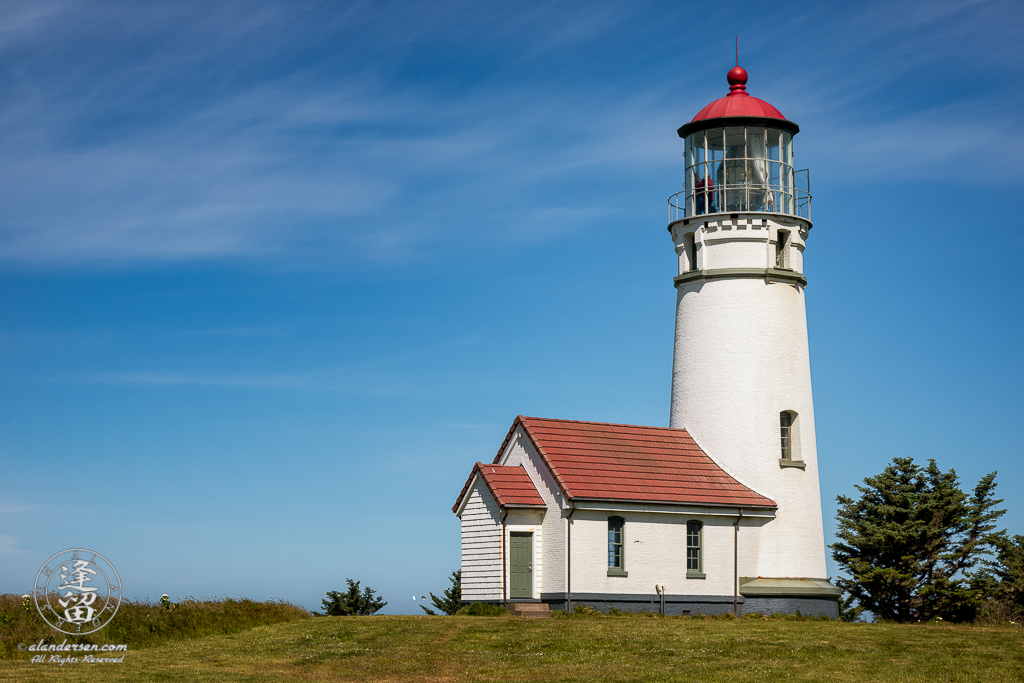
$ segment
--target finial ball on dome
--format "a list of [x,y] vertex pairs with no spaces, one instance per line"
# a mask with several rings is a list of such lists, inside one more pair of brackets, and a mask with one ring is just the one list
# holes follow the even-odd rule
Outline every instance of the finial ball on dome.
[[745,69],[737,65],[728,72],[727,77],[728,82],[731,86],[738,85],[745,85],[748,79],[748,75]]

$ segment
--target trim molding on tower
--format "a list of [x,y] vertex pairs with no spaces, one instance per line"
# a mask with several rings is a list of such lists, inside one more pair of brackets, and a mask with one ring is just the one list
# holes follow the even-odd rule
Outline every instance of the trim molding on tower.
[[808,281],[802,274],[788,269],[770,268],[723,268],[719,269],[699,270],[689,271],[674,277],[675,287],[697,281],[703,282],[720,279],[751,278],[763,278],[768,281],[788,282],[806,287]]

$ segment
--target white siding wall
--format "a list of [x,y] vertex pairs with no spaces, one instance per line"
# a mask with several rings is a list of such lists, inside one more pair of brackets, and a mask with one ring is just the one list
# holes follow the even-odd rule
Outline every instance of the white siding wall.
[[467,601],[491,601],[501,599],[500,542],[500,516],[497,504],[482,481],[476,477],[461,517],[462,577],[462,600]]

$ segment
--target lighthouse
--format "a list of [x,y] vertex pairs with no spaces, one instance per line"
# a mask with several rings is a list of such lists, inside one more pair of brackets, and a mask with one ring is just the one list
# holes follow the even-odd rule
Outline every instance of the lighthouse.
[[778,504],[775,520],[739,543],[752,542],[749,571],[759,577],[826,577],[826,571],[805,306],[804,257],[812,225],[808,170],[798,170],[794,161],[794,139],[800,128],[772,105],[747,93],[748,73],[738,65],[727,73],[730,93],[704,107],[677,131],[684,144],[684,189],[669,199],[669,229],[678,258],[676,317],[671,392],[670,427],[685,429],[709,456],[734,478]]
[[840,591],[828,582],[826,573],[804,298],[803,256],[811,227],[808,173],[794,167],[793,140],[800,128],[771,105],[746,93],[747,72],[738,66],[727,73],[731,93],[705,107],[679,130],[685,157],[684,189],[669,199],[669,229],[678,258],[676,319],[670,426],[645,426],[518,415],[490,463],[476,461],[451,510],[461,521],[463,602],[502,603],[518,614],[535,616],[584,604],[599,609],[654,611],[672,615],[767,613],[800,613],[838,618]]

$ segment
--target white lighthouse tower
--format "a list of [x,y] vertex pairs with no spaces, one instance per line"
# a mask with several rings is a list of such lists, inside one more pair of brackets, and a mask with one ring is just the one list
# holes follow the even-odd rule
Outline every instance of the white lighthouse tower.
[[805,246],[811,229],[808,172],[794,170],[793,139],[800,129],[771,105],[746,93],[747,72],[738,66],[728,72],[730,94],[708,105],[677,131],[685,144],[685,189],[669,199],[669,229],[678,255],[677,300],[670,425],[686,429],[707,454],[742,483],[776,502],[776,519],[756,529],[739,528],[740,544],[748,558],[745,572],[748,576],[825,578],[826,572],[804,296],[807,281],[803,274]]

